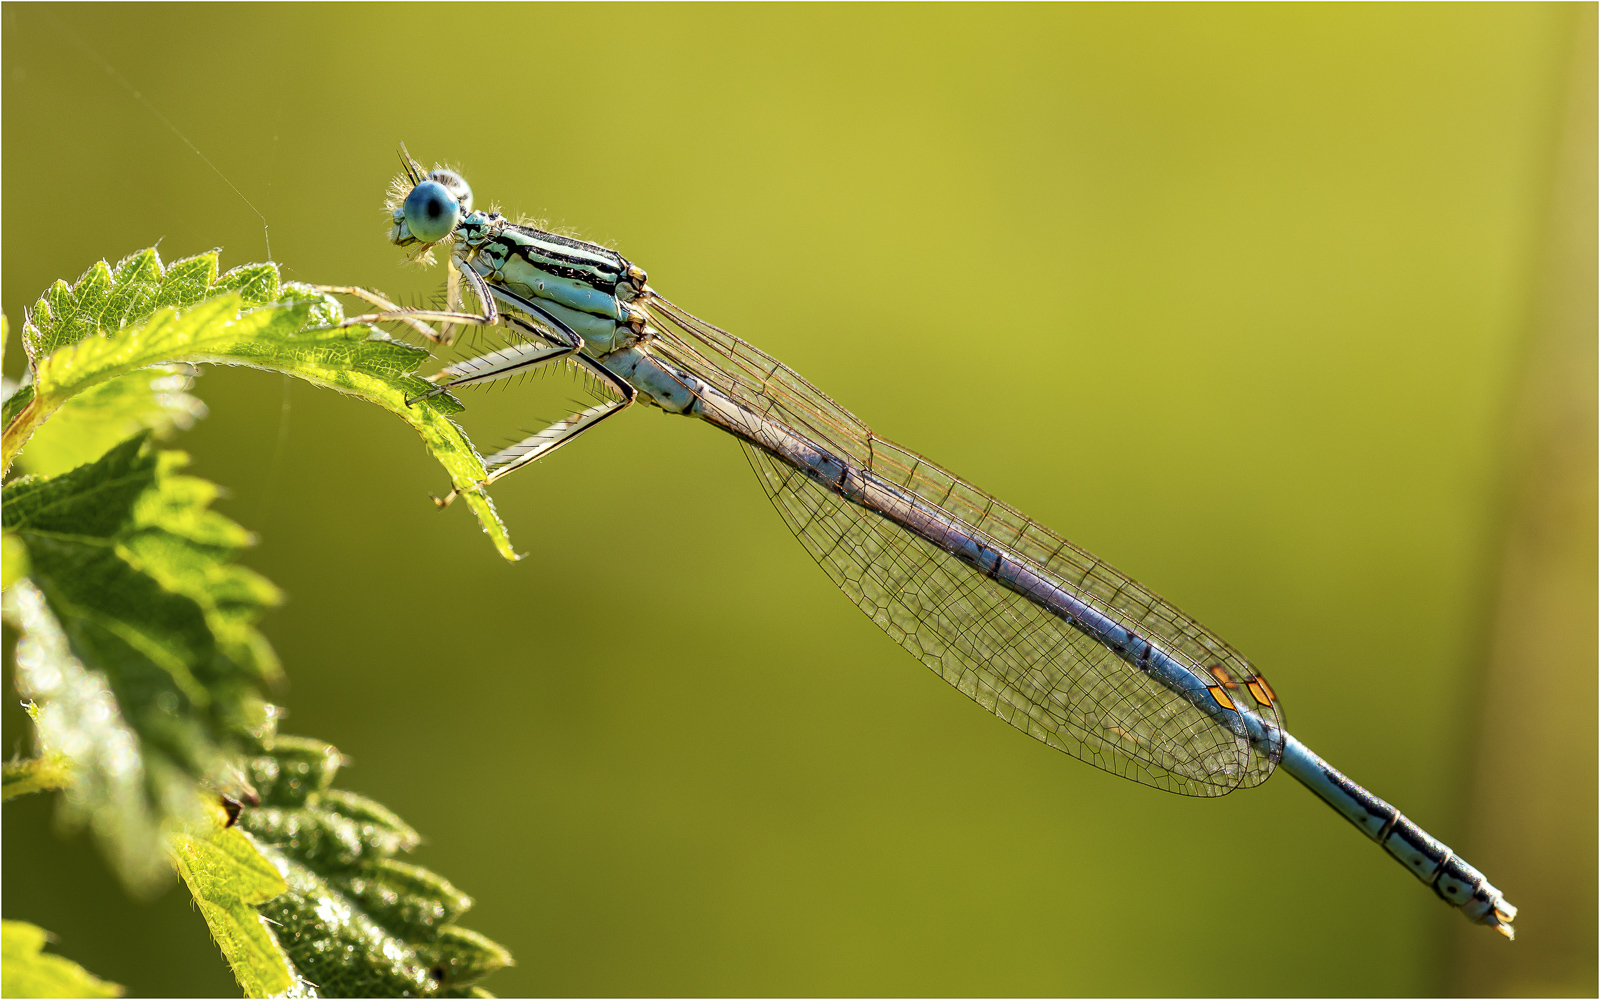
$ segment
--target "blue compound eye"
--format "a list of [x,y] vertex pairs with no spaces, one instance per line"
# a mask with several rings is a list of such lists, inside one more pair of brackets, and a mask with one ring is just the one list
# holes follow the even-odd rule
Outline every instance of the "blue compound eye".
[[427,180],[415,186],[405,199],[403,209],[406,223],[412,235],[426,243],[431,243],[444,239],[454,230],[461,217],[461,208],[457,198],[443,185],[433,180]]

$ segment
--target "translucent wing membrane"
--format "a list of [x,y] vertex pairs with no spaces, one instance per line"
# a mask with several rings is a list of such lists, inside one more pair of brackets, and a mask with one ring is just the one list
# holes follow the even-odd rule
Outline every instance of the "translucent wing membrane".
[[[954,687],[1027,734],[1107,771],[1180,794],[1214,796],[1257,784],[1270,776],[1276,762],[1218,719],[1132,665],[1080,629],[893,522],[844,498],[756,445],[746,445],[753,469],[784,520],[833,581],[884,631]],[[876,436],[862,422],[790,369],[755,347],[655,297],[646,302],[659,335],[653,352],[695,375],[755,414],[789,426],[842,459],[912,494],[981,540],[1048,577],[1089,605],[1157,645],[1207,684],[1219,705],[1252,711],[1270,726],[1282,728],[1282,714],[1273,692],[1245,658],[1188,616],[1107,565],[921,456]]]
[[870,468],[874,436],[863,422],[787,366],[742,339],[689,314],[654,293],[645,303],[665,341],[654,348],[656,353],[717,387],[731,398],[755,412],[789,426],[859,466]]

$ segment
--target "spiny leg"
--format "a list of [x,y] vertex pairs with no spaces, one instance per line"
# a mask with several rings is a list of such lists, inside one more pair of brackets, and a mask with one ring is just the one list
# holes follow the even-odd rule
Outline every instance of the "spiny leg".
[[[454,387],[487,383],[520,374],[560,358],[579,354],[585,345],[582,337],[554,317],[544,317],[552,326],[548,330],[514,315],[502,314],[501,318],[507,326],[530,339],[458,362],[436,372],[430,379],[439,383],[437,388],[407,400],[406,405],[437,395]],[[541,348],[535,341],[552,344]],[[621,381],[613,377],[609,379],[614,384]]]
[[[403,309],[367,290],[344,286],[328,286],[326,290],[354,295],[379,307],[380,312],[348,320],[345,325],[393,319],[403,321],[430,319],[441,322],[489,326],[502,321],[522,334],[554,346],[541,348],[532,342],[517,344],[448,366],[433,377],[446,379],[434,389],[405,401],[408,406],[458,386],[486,383],[520,374],[562,358],[572,358],[610,385],[620,398],[589,407],[486,459],[487,475],[477,488],[481,488],[560,448],[610,416],[634,404],[639,390],[601,363],[582,354],[584,339],[558,318],[541,309],[537,311],[540,324],[531,323],[518,316],[500,313],[490,285],[478,274],[456,260],[451,274],[459,273],[477,297],[484,312],[480,315],[458,310]],[[449,505],[460,491],[454,488],[443,498],[434,498],[440,509]],[[452,280],[449,305],[458,305],[459,286]],[[441,340],[429,330],[430,339]]]
[[[360,299],[385,311],[386,315],[394,321],[402,323],[431,341],[449,343],[410,311],[393,303],[378,293],[356,286],[313,285],[312,288],[322,293],[347,295]],[[341,326],[349,326],[371,317],[359,317],[354,320],[346,320]]]
[[[639,391],[600,362],[578,353],[576,361],[604,380],[620,394],[621,398],[607,401],[585,409],[564,420],[555,422],[533,435],[483,460],[488,473],[478,487],[483,488],[566,445],[607,418],[627,408],[635,402]],[[436,505],[441,509],[448,506],[460,491],[454,488],[444,498],[435,498]]]
[[[484,279],[468,267],[452,259],[452,273],[459,272],[476,294],[482,309],[482,314],[453,310],[411,309],[400,307],[372,293],[341,285],[337,290],[359,297],[379,307],[381,311],[346,319],[341,327],[367,323],[390,321],[404,322],[416,329],[413,321],[429,320],[454,325],[493,326],[501,319],[499,309]],[[442,337],[429,329],[424,334],[434,341],[449,344],[453,329],[447,331],[449,336]]]
[[430,378],[438,383],[436,387],[427,392],[405,400],[408,407],[420,401],[443,393],[453,388],[486,383],[526,373],[550,362],[575,354],[579,348],[570,346],[545,347],[534,343],[519,343],[457,362],[440,370]]

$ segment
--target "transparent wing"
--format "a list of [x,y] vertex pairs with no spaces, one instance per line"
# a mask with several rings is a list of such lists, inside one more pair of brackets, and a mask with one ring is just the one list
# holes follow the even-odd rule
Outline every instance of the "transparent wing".
[[[1123,662],[1114,653],[1052,614],[886,519],[844,500],[760,449],[746,445],[752,466],[786,523],[837,585],[890,636],[956,688],[1027,734],[1108,771],[1180,794],[1211,796],[1260,783],[1270,775],[1276,763],[1183,698]],[[656,351],[756,413],[789,426],[850,461],[915,494],[985,540],[1052,578],[1081,599],[1154,642],[1200,675],[1209,675],[1236,701],[1281,728],[1282,709],[1268,684],[1243,656],[1191,618],[1116,570],[921,456],[874,435],[862,422],[786,366],[740,339],[656,298],[650,304],[662,338]]]
[[784,423],[860,466],[871,467],[873,434],[862,421],[784,364],[744,340],[693,316],[653,293],[645,303],[663,340],[655,347],[655,352],[713,385],[734,400],[765,417]]

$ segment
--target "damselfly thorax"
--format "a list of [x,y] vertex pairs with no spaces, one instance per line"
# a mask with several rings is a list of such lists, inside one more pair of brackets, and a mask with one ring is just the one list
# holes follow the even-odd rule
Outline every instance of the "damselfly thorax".
[[492,287],[499,286],[524,300],[538,302],[546,311],[584,339],[584,352],[597,357],[637,342],[645,336],[648,317],[644,310],[632,304],[647,293],[646,273],[615,252],[596,245],[514,223],[494,213],[474,212],[463,221],[456,244],[450,249],[454,259],[483,278]]

